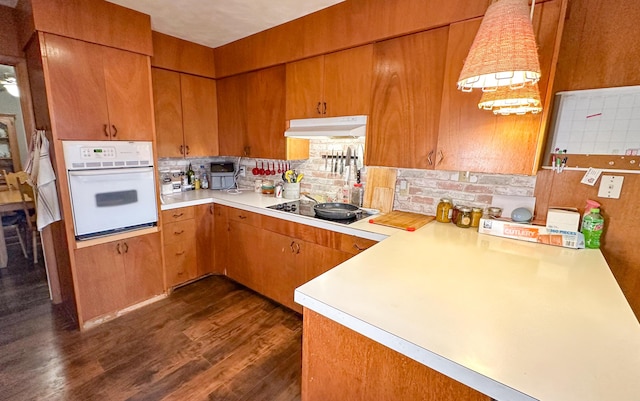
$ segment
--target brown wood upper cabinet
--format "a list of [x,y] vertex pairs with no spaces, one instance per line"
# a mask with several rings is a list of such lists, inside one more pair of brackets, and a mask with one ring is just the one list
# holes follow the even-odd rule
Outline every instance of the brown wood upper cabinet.
[[286,67],[286,119],[344,116],[349,115],[369,115],[373,52],[373,45],[366,45],[290,63]]
[[58,139],[86,140],[153,140],[153,122],[149,57],[143,55],[49,34],[43,34],[43,53],[45,73],[49,81],[51,118]]
[[258,157],[273,159],[299,159],[308,157],[308,148],[306,154],[295,153],[288,140],[284,137],[285,125],[285,69],[284,65],[277,66],[218,80],[219,130],[220,153],[225,155],[232,156]]
[[448,27],[436,29],[381,42],[374,45],[374,69],[370,124],[366,139],[366,148],[365,161],[367,165],[428,169],[433,169],[436,161],[436,149],[445,62],[447,47]]
[[511,174],[534,174],[538,167],[547,118],[552,103],[545,98],[551,87],[557,54],[556,43],[560,40],[559,24],[564,18],[562,3],[567,0],[551,0],[543,3],[536,7],[533,21],[542,73],[542,78],[538,84],[545,109],[542,114],[518,116],[496,116],[490,112],[478,109],[477,105],[481,96],[480,92],[464,93],[456,89],[456,83],[466,57],[482,20],[474,19],[450,25],[439,135],[437,140],[438,148],[437,169],[470,171]]
[[156,68],[152,68],[153,94],[155,110],[158,156],[163,157],[202,157],[218,155],[218,129],[216,85],[215,80]]

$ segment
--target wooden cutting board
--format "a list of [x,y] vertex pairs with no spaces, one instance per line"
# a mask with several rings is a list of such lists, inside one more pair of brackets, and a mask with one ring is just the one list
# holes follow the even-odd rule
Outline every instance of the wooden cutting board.
[[365,190],[363,200],[363,207],[377,209],[384,213],[388,213],[393,210],[393,206],[397,173],[397,169],[382,167],[367,167]]
[[434,220],[435,216],[429,216],[415,213],[398,211],[394,211],[369,220],[370,223],[397,228],[409,231],[414,231],[419,228]]

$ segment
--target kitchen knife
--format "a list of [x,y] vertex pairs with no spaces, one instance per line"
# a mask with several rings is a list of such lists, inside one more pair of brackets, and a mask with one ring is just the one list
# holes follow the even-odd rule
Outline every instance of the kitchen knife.
[[347,148],[346,159],[347,166],[351,166],[352,162],[352,153],[351,146],[350,146]]

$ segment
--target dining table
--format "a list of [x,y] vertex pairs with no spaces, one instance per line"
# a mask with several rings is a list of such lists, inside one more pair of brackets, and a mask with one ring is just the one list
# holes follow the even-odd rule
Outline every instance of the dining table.
[[[19,190],[12,189],[8,190],[0,191],[0,215],[7,213],[23,210],[22,198]],[[0,231],[0,268],[7,268],[8,257],[4,234],[4,229]],[[34,201],[26,194],[27,208],[34,208]]]

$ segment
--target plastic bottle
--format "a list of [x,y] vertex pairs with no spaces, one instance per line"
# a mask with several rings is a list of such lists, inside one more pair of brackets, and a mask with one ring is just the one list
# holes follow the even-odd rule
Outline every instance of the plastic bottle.
[[349,203],[350,201],[350,197],[351,189],[347,182],[343,185],[341,194],[342,193],[341,197],[342,197],[341,201],[344,203]]
[[200,174],[201,188],[204,189],[208,189],[209,187],[208,180],[208,176],[206,170],[204,169],[204,165],[201,165],[200,168]]
[[585,247],[591,249],[598,249],[600,246],[600,238],[603,231],[604,225],[604,219],[600,213],[600,208],[594,208],[590,210],[590,213],[583,218],[582,227],[582,232],[585,238]]

